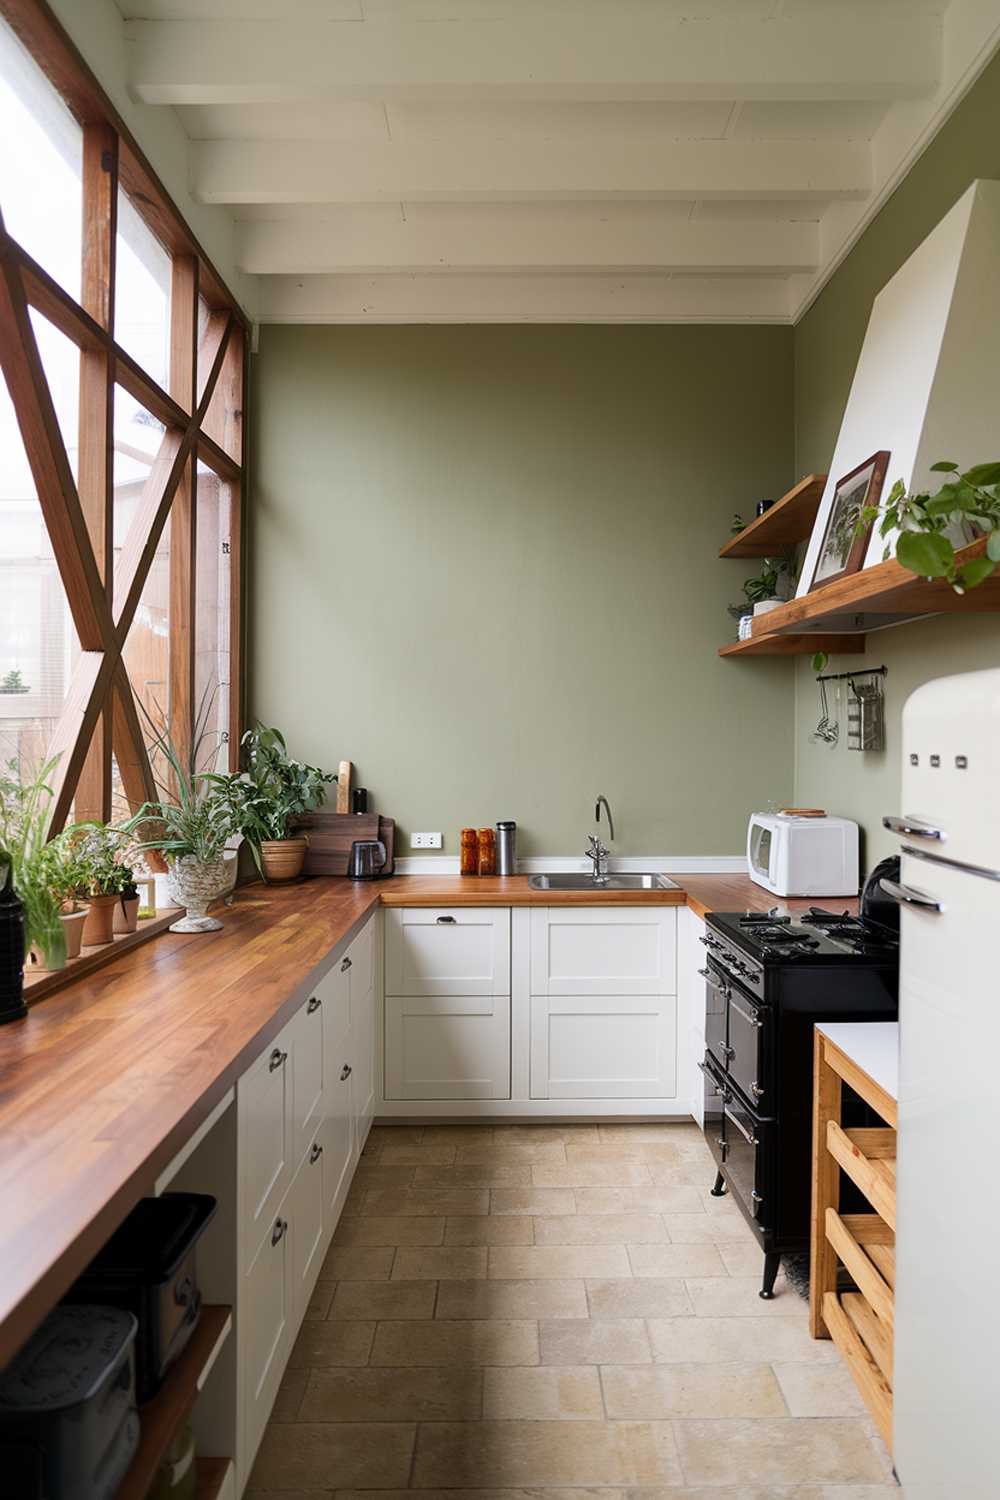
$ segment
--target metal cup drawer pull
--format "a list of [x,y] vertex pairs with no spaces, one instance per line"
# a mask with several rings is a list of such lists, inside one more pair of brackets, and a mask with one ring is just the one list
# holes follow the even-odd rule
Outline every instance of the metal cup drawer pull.
[[345,956],[341,964],[340,969],[341,973],[347,973],[352,967],[352,962],[351,958]]
[[352,1074],[353,1068],[348,1064],[344,1064],[340,1076],[341,1081],[346,1081]]
[[310,998],[307,1004],[307,1014],[313,1014],[321,1007],[322,1003],[320,998],[315,996]]
[[271,1242],[272,1246],[276,1246],[284,1236],[288,1229],[288,1221],[279,1217],[275,1223],[271,1237]]
[[436,923],[439,925],[456,925],[457,919],[451,915],[441,915],[436,918]]
[[309,1158],[310,1164],[314,1164],[319,1160],[323,1153],[323,1146],[318,1143],[314,1143],[311,1149]]
[[287,1059],[288,1053],[279,1048],[275,1048],[270,1055],[269,1066],[269,1071],[274,1072],[284,1064]]

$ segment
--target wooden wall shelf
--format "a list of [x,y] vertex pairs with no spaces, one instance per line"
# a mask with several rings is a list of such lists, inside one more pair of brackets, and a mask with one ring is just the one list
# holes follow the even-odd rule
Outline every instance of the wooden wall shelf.
[[760,656],[783,657],[805,655],[810,656],[820,651],[832,654],[863,653],[865,649],[865,635],[849,635],[777,634],[767,633],[753,636],[749,640],[735,642],[720,648],[718,652],[719,657]]
[[720,557],[727,558],[763,557],[788,550],[809,537],[828,476],[811,474],[805,477],[761,516],[749,523],[745,529],[734,536],[720,549]]

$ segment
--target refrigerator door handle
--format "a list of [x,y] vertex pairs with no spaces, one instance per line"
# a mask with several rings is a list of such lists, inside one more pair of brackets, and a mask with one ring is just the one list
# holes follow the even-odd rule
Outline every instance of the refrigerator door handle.
[[885,878],[881,878],[880,887],[884,893],[900,903],[938,914],[944,911],[943,905],[934,897],[914,887]]
[[946,841],[947,836],[943,830],[920,818],[911,815],[895,816],[883,816],[883,826],[888,830],[902,836],[923,838],[941,843]]
[[934,854],[928,851],[904,845],[902,852],[911,857],[922,860],[947,869],[995,881],[1000,881],[1000,870],[988,867],[975,865]]

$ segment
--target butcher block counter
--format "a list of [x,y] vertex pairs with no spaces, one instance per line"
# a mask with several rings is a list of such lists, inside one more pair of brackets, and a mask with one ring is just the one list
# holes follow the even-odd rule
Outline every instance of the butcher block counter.
[[681,889],[646,892],[535,892],[525,876],[489,879],[422,876],[395,877],[372,884],[322,877],[283,887],[245,886],[224,913],[224,930],[206,934],[162,934],[33,1006],[27,1018],[0,1030],[0,1368],[7,1361],[140,1198],[153,1192],[157,1178],[308,996],[317,975],[339,956],[377,906],[690,905],[700,915],[713,908],[766,910],[777,902],[743,876],[679,875]]

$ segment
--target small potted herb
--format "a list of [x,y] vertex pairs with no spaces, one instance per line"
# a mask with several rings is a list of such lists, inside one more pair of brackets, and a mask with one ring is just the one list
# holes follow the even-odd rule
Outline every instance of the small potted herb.
[[93,946],[112,942],[116,908],[122,904],[126,892],[134,886],[134,872],[122,859],[124,836],[121,830],[99,823],[77,824],[67,831],[72,854],[82,879],[82,893],[90,904],[83,930],[83,946]]
[[87,871],[77,854],[73,839],[74,829],[69,829],[54,837],[46,846],[44,860],[48,887],[59,903],[61,921],[65,935],[66,959],[79,957],[89,906],[79,900],[81,892],[86,889]]
[[308,841],[305,834],[294,832],[296,818],[322,805],[326,796],[326,786],[337,781],[337,776],[290,758],[283,735],[276,728],[258,725],[244,734],[242,744],[247,772],[239,776],[210,776],[228,805],[235,830],[244,836],[263,879],[273,883],[295,879],[301,874]]
[[50,886],[50,858],[47,853],[47,837],[53,793],[47,781],[57,763],[52,759],[30,782],[22,783],[12,762],[0,775],[0,844],[9,859],[13,888],[23,907],[25,948],[49,969],[63,968],[66,957],[66,934],[61,920],[60,899]]

